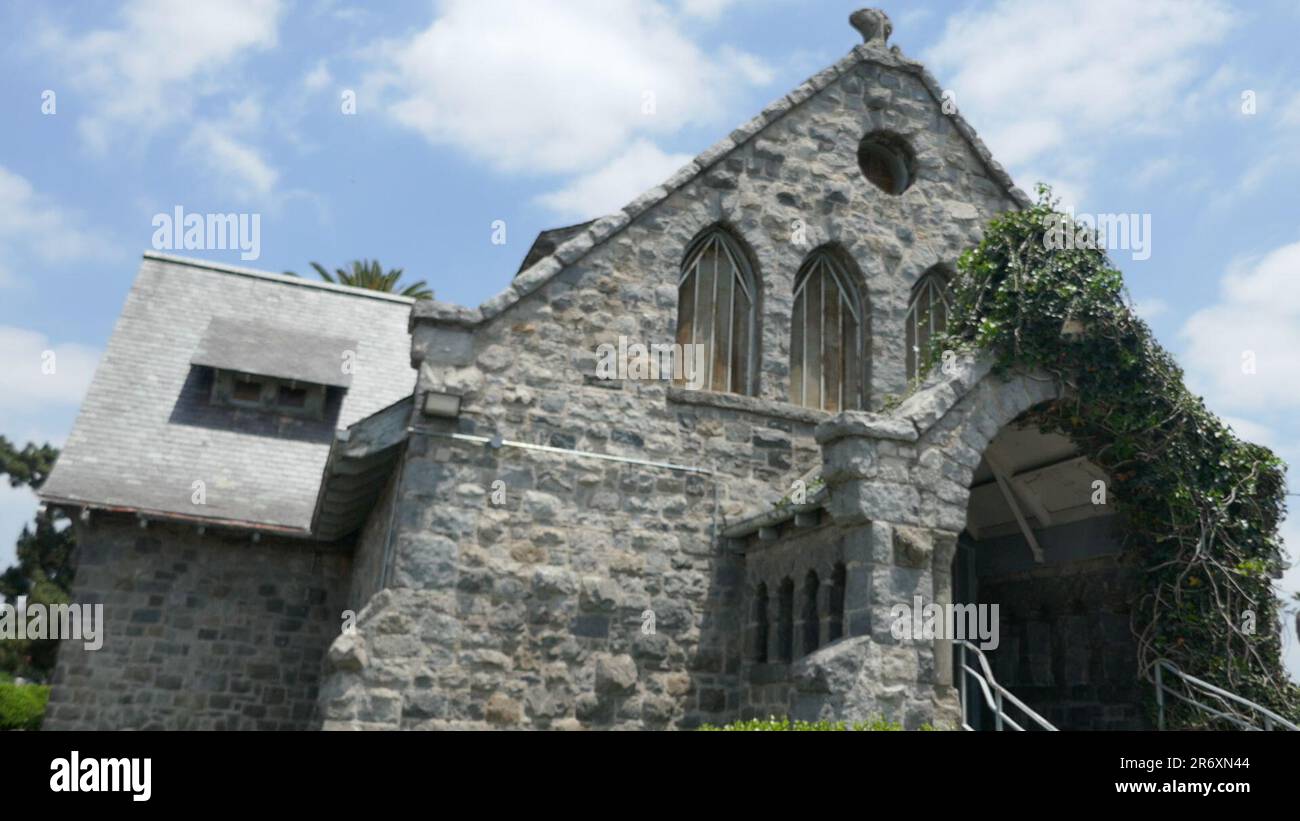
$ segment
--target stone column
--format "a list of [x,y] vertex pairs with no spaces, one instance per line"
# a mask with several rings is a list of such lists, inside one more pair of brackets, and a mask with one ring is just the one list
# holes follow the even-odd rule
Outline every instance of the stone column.
[[[932,561],[932,601],[945,610],[952,601],[952,566],[957,544],[957,534],[944,531],[932,531],[933,544]],[[952,686],[954,681],[953,674],[952,640],[948,638],[936,638],[934,642],[934,674],[936,687]]]

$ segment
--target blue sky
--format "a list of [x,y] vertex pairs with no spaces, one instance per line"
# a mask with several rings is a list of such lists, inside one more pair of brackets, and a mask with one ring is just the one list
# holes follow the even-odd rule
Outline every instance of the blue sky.
[[[613,211],[860,41],[845,20],[858,3],[784,0],[456,0],[353,5],[335,0],[226,0],[220,2],[131,0],[121,3],[0,4],[0,30],[10,32],[0,65],[0,328],[0,431],[12,439],[63,442],[161,212],[254,213],[261,219],[260,257],[244,262],[237,251],[181,252],[274,271],[374,257],[428,283],[442,300],[474,305],[506,286],[537,232]],[[1046,180],[1079,212],[1151,215],[1151,258],[1115,253],[1139,308],[1186,369],[1189,384],[1239,431],[1300,465],[1300,112],[1299,4],[1292,0],[1144,0],[944,2],[882,2],[895,24],[892,42],[927,65],[1023,189]],[[29,493],[0,488],[0,567],[11,561],[13,539],[35,506]],[[41,374],[42,352],[56,352],[56,373]],[[1290,667],[1300,673],[1300,647],[1290,638]],[[492,243],[494,222],[505,221],[506,243]],[[1300,515],[1283,532],[1300,546]],[[1241,372],[1246,351],[1254,356],[1255,373]],[[342,112],[347,92],[355,96],[355,115]],[[1284,582],[1300,590],[1300,566]]]

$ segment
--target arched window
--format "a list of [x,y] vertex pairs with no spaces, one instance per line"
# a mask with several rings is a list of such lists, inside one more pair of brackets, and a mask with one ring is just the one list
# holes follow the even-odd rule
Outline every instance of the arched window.
[[846,570],[844,563],[836,563],[833,569],[829,599],[828,642],[833,642],[843,636],[843,629],[845,602]]
[[[704,345],[704,377],[690,373],[674,374],[676,383],[688,382],[708,390],[746,394],[755,393],[756,304],[757,300],[756,282],[739,245],[724,229],[712,227],[691,243],[684,259],[679,280],[678,322],[676,340],[679,345]],[[697,360],[692,356],[682,356],[688,368]]]
[[863,313],[858,291],[845,269],[829,250],[817,250],[809,257],[796,276],[792,325],[790,380],[791,400],[794,404],[831,411],[862,408],[863,382]]
[[755,626],[753,659],[760,664],[768,661],[768,642],[769,638],[768,621],[768,595],[766,583],[759,583],[755,594],[754,609]]
[[793,660],[793,631],[794,585],[792,580],[787,577],[782,581],[779,591],[778,614],[778,646],[779,660],[787,663]]
[[803,634],[802,651],[805,655],[818,649],[820,642],[820,617],[818,604],[819,588],[819,580],[815,571],[809,571],[805,581],[804,590],[804,604],[802,616],[803,625]]
[[905,323],[906,345],[906,368],[909,381],[917,377],[922,365],[927,362],[931,352],[931,340],[946,329],[948,314],[946,279],[940,269],[933,268],[920,278],[913,288]]

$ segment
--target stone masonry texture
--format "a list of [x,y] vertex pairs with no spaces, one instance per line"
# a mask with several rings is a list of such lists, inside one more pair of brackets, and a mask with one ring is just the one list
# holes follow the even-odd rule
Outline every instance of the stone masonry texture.
[[[792,482],[823,462],[813,429],[830,415],[787,405],[793,276],[812,249],[833,243],[853,261],[870,317],[870,408],[905,390],[902,324],[912,283],[935,264],[953,264],[961,250],[977,241],[982,222],[1016,204],[919,78],[883,53],[880,62],[862,60],[753,134],[740,134],[703,171],[629,220],[608,239],[553,263],[541,285],[528,282],[476,313],[419,305],[412,325],[418,389],[458,393],[464,400],[456,428],[429,420],[409,445],[399,490],[390,584],[363,609],[357,633],[336,641],[320,701],[326,728],[674,728],[772,711],[853,715],[886,710],[913,725],[951,714],[952,698],[934,696],[933,653],[927,648],[896,648],[874,641],[866,589],[896,576],[909,589],[934,585],[929,568],[905,572],[874,562],[876,532],[849,517],[854,529],[810,541],[835,545],[849,563],[850,628],[827,670],[777,670],[757,675],[745,661],[747,556],[730,551],[718,535],[723,526],[786,494]],[[596,349],[623,336],[644,344],[673,341],[680,262],[690,239],[715,224],[727,227],[749,254],[760,289],[760,383],[756,398],[732,399],[675,391],[662,382],[602,382],[595,377]],[[878,129],[900,134],[916,151],[918,180],[901,197],[884,194],[862,178],[856,152],[862,136]],[[553,447],[686,465],[709,473],[687,473],[507,447],[495,450],[445,437],[452,430]],[[862,682],[852,694],[824,698],[828,682]],[[504,483],[504,504],[492,503],[493,482]],[[867,683],[884,666],[887,684]],[[805,243],[791,241],[798,226],[805,228]]]
[[272,730],[307,729],[316,726],[316,701],[325,651],[338,632],[350,573],[349,556],[296,541],[267,539],[260,542],[197,535],[193,528],[152,525],[146,529],[120,518],[78,527],[79,554],[72,601],[104,604],[105,637],[102,648],[87,652],[79,641],[61,644],[44,729],[117,729]]
[[[416,415],[364,528],[341,542],[224,536],[96,514],[83,529],[75,597],[109,607],[109,639],[97,654],[62,647],[47,727],[408,729],[683,729],[766,715],[956,726],[959,710],[948,642],[896,639],[889,630],[890,606],[918,595],[939,603],[952,601],[953,565],[975,471],[992,437],[1035,404],[1060,399],[1061,387],[1042,373],[992,374],[987,361],[970,359],[908,391],[904,323],[913,284],[936,266],[952,267],[991,217],[1027,202],[959,116],[942,111],[939,85],[921,67],[885,45],[888,20],[865,11],[854,18],[868,42],[778,101],[622,211],[565,233],[502,292],[476,309],[425,301],[411,306],[410,339],[417,408],[427,393],[455,394],[462,401],[456,419]],[[719,226],[734,238],[756,278],[758,382],[752,397],[683,390],[658,380],[603,380],[595,372],[600,345],[673,343],[682,257],[694,238]],[[789,360],[795,277],[807,255],[829,246],[843,259],[864,303],[866,407],[833,414],[790,405]],[[881,191],[859,170],[858,145],[871,133],[905,143],[914,158],[914,183],[898,196]],[[743,527],[818,472],[825,483],[815,502],[749,528]],[[1090,719],[1123,723],[1111,700],[1084,696]],[[1035,612],[1035,591],[1008,577],[1004,592]],[[1113,568],[1090,577],[1119,589]],[[356,611],[355,629],[344,629],[344,610]],[[1037,665],[1032,637],[1024,657]]]

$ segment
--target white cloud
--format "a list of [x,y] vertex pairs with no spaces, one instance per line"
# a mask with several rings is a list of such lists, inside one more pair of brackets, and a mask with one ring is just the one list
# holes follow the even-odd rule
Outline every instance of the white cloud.
[[368,52],[372,65],[359,96],[360,110],[373,98],[388,115],[436,145],[456,147],[502,171],[581,173],[600,167],[637,138],[671,134],[689,123],[729,123],[728,94],[741,87],[768,82],[772,75],[757,58],[726,48],[703,51],[679,27],[679,20],[662,4],[629,0],[447,0],[430,26],[406,39],[376,43]]
[[279,178],[279,173],[264,159],[263,152],[254,144],[253,137],[263,128],[263,107],[258,98],[251,93],[228,104],[225,114],[214,118],[197,120],[182,148],[187,155],[210,172],[210,176],[225,195],[244,201],[257,200],[263,205],[275,205],[268,201]]
[[0,326],[0,408],[27,413],[43,412],[50,405],[80,403],[89,385],[100,356],[100,351],[75,343],[52,344],[46,335],[36,331],[7,325]]
[[679,6],[683,14],[706,20],[713,20],[718,19],[726,9],[735,4],[736,0],[680,0]]
[[1278,117],[1278,123],[1282,126],[1300,126],[1300,93],[1296,93],[1287,101],[1281,107]]
[[932,16],[933,10],[929,8],[913,5],[902,11],[902,14],[895,18],[895,31],[910,31],[915,28],[919,28],[920,24]]
[[133,0],[122,8],[120,26],[76,35],[57,29],[46,30],[38,40],[43,49],[68,67],[72,84],[85,92],[92,108],[78,121],[82,135],[93,148],[104,152],[121,134],[136,134],[190,118],[196,99],[231,85],[230,64],[248,50],[270,48],[276,44],[281,7],[279,0],[189,0],[183,4],[165,0]]
[[1250,442],[1260,444],[1267,444],[1275,439],[1275,431],[1268,426],[1249,419],[1228,415],[1224,415],[1220,419],[1231,428],[1238,438]]
[[618,210],[640,194],[660,183],[693,158],[688,154],[667,154],[648,140],[638,140],[604,166],[575,179],[562,189],[537,197],[540,203],[563,215],[576,218],[593,218]]
[[1134,185],[1139,188],[1146,188],[1154,183],[1172,176],[1178,169],[1181,161],[1169,156],[1160,156],[1147,161],[1133,176],[1132,180]]
[[1062,167],[1055,167],[1048,173],[1032,167],[1018,174],[1018,184],[1022,184],[1026,192],[1031,198],[1036,199],[1035,185],[1042,182],[1052,188],[1052,198],[1059,201],[1059,207],[1064,210],[1082,211],[1087,191],[1086,183],[1082,181],[1087,175],[1078,171]]
[[21,267],[32,261],[48,264],[90,257],[107,245],[102,239],[79,225],[75,216],[59,208],[47,197],[40,195],[26,178],[0,166],[0,288],[19,284]]
[[1169,309],[1168,303],[1162,299],[1154,297],[1139,300],[1135,300],[1133,308],[1137,315],[1149,323],[1158,317],[1167,313]]
[[980,127],[994,154],[1010,166],[1031,161],[1049,152],[1076,154],[1088,151],[1087,139],[1166,131],[1210,69],[1201,60],[1207,47],[1220,41],[1232,25],[1233,13],[1219,0],[1148,0],[1139,4],[1124,0],[1096,0],[1064,6],[1028,0],[1001,0],[992,6],[973,7],[950,17],[940,41],[926,54],[927,63],[955,91],[957,104]]
[[[1274,250],[1257,259],[1234,264],[1220,282],[1220,302],[1195,313],[1185,323],[1180,333],[1185,345],[1185,361],[1190,378],[1206,393],[1211,405],[1245,414],[1291,412],[1300,409],[1300,241]],[[1254,373],[1244,372],[1244,366],[1253,362]]]
[[270,195],[278,178],[278,172],[269,166],[254,147],[238,139],[231,133],[210,125],[201,125],[195,128],[186,144],[186,149],[196,155],[213,172],[213,176],[227,184],[234,195],[246,199],[250,195],[265,197]]
[[333,79],[325,60],[321,59],[312,70],[305,75],[303,82],[305,88],[311,92],[319,91],[329,85]]

